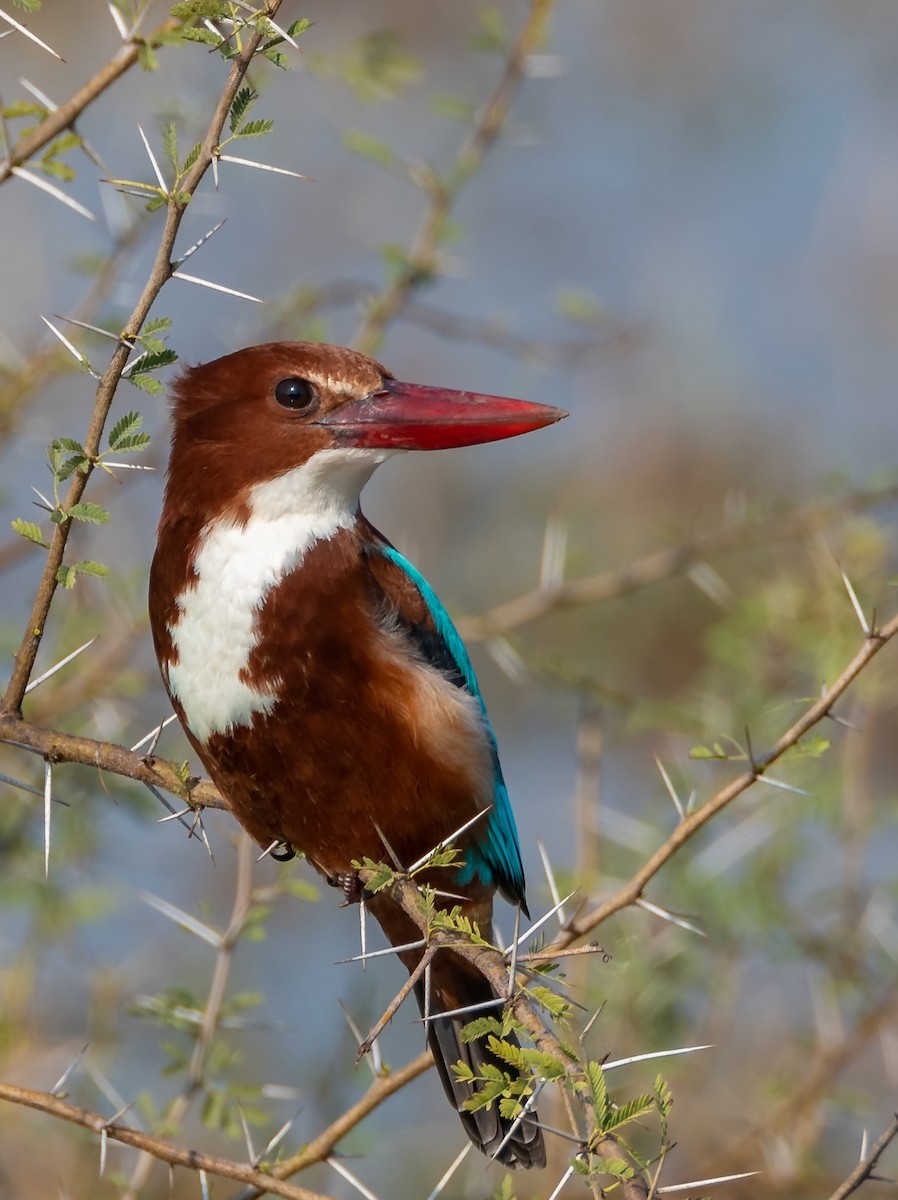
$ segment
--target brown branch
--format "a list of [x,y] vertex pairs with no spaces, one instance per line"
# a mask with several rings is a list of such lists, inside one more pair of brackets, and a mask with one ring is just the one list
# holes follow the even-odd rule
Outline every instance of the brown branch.
[[[895,982],[878,1001],[861,1018],[850,1032],[835,1044],[823,1046],[815,1056],[806,1075],[794,1089],[765,1114],[763,1121],[727,1145],[711,1158],[709,1168],[714,1171],[725,1163],[728,1170],[755,1153],[755,1148],[769,1131],[781,1136],[786,1129],[794,1130],[798,1124],[815,1106],[825,1102],[825,1091],[898,1013],[898,982]],[[791,1132],[787,1137],[792,1146],[799,1139]]]
[[[186,200],[194,194],[212,161],[233,101],[257,50],[266,35],[256,30],[248,39],[242,51],[232,62],[225,85],[202,143],[202,149],[195,163],[179,185],[178,193],[168,199],[165,224],[150,275],[134,310],[126,323],[122,336],[98,385],[94,408],[83,444],[88,458],[92,461],[99,453],[103,431],[120,378],[131,352],[132,345],[159,293],[174,271],[173,257],[175,240],[186,209]],[[14,667],[0,710],[5,714],[20,714],[22,701],[40,644],[52,600],[58,585],[57,574],[62,563],[72,522],[65,520],[56,525],[25,633],[15,659]],[[85,471],[75,471],[63,503],[66,510],[80,501],[93,469],[89,463]],[[274,16],[283,0],[270,0],[268,14]]]
[[430,187],[430,203],[411,245],[405,262],[392,281],[372,302],[353,339],[353,345],[365,353],[372,353],[378,345],[387,326],[402,310],[415,290],[432,278],[437,248],[445,222],[457,198],[496,141],[507,119],[511,104],[524,75],[526,60],[539,44],[555,0],[531,0],[528,16],[509,54],[499,83],[455,157],[446,177],[434,180]]
[[754,759],[749,768],[723,788],[700,808],[682,819],[672,834],[617,893],[570,923],[554,944],[555,948],[562,948],[593,930],[612,915],[633,904],[642,897],[645,887],[661,869],[707,822],[760,779],[768,768],[799,742],[801,738],[830,713],[834,705],[866,666],[898,632],[898,616],[894,616],[882,629],[871,632],[860,649],[838,678],[804,714],[786,730],[767,753]]
[[167,1140],[109,1120],[101,1115],[71,1105],[53,1095],[0,1082],[0,1100],[30,1108],[83,1127],[96,1134],[136,1148],[163,1162],[249,1184],[258,1189],[257,1195],[269,1193],[291,1200],[329,1200],[325,1195],[291,1184],[250,1166],[177,1146]]
[[883,488],[853,493],[835,501],[807,506],[788,515],[773,517],[693,539],[675,547],[659,550],[614,569],[549,588],[540,587],[494,607],[483,615],[460,618],[456,623],[465,641],[482,641],[508,632],[555,612],[621,597],[681,574],[712,555],[805,538],[827,526],[842,515],[864,511],[870,507],[898,500],[898,484]]
[[[236,944],[245,929],[252,905],[252,888],[253,844],[244,833],[238,843],[237,875],[232,909],[228,925],[217,948],[215,963],[203,1012],[202,1022],[187,1066],[186,1077],[181,1092],[166,1109],[165,1123],[167,1130],[179,1130],[193,1098],[203,1087],[209,1055],[218,1026]],[[121,1200],[135,1200],[146,1183],[157,1156],[145,1151],[138,1159]]]
[[898,1114],[895,1114],[891,1123],[881,1136],[871,1148],[867,1156],[860,1161],[855,1168],[842,1184],[832,1194],[828,1200],[844,1200],[860,1188],[865,1181],[877,1179],[873,1172],[881,1156],[890,1143],[898,1136]]
[[163,759],[143,756],[116,744],[43,728],[12,715],[0,716],[0,742],[32,751],[54,762],[66,762],[90,766],[172,793],[193,806],[226,809],[226,805],[212,784],[206,780],[190,781],[189,786],[182,781],[175,764]]
[[20,166],[60,135],[71,128],[84,110],[138,61],[141,48],[145,45],[158,46],[160,35],[178,27],[178,22],[169,19],[148,37],[136,39],[121,46],[111,60],[107,63],[67,101],[48,114],[37,127],[9,148],[8,156],[0,163],[0,187],[13,173],[13,168]]
[[[426,1051],[403,1067],[375,1078],[363,1096],[346,1110],[297,1154],[273,1166],[271,1172],[273,1178],[284,1179],[323,1161],[330,1157],[341,1140],[387,1099],[433,1066],[433,1060],[430,1052]],[[240,1194],[237,1200],[256,1200],[263,1194],[261,1190],[251,1189]]]
[[[594,1129],[594,1118],[583,1087],[584,1075],[582,1066],[551,1030],[538,1006],[525,991],[518,990],[506,1000],[507,1006],[538,1050],[549,1055],[562,1067],[566,1080],[582,1107],[589,1133],[584,1145],[593,1156],[608,1164],[624,1162],[634,1169],[634,1177],[619,1180],[620,1196],[625,1200],[645,1200],[649,1193],[649,1185],[623,1144],[610,1134],[603,1134]],[[445,948],[472,963],[488,982],[497,996],[505,996],[508,990],[509,968],[504,955],[493,947],[477,944],[456,934],[437,929],[428,929],[427,920],[421,909],[421,893],[411,878],[399,876],[385,889],[391,898],[426,937],[429,949]],[[359,874],[364,883],[376,873],[363,871]]]

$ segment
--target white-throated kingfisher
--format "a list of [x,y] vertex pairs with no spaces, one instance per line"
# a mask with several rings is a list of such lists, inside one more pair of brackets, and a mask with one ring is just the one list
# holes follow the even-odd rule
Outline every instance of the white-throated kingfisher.
[[[548,425],[566,414],[556,408],[503,398],[400,383],[376,361],[347,349],[305,342],[257,345],[183,371],[173,387],[173,431],[168,477],[150,580],[150,620],[163,679],[185,733],[237,819],[262,848],[277,842],[301,852],[323,876],[357,898],[352,863],[366,857],[411,866],[483,811],[457,842],[464,861],[441,873],[438,886],[465,898],[461,908],[489,938],[494,892],[525,908],[524,878],[515,826],[492,732],[468,655],[443,605],[423,577],[361,514],[359,494],[377,466],[398,451],[458,447],[507,438]],[[494,998],[488,983],[469,963],[444,949],[430,965],[428,1038],[443,1085],[472,1142],[494,1155],[511,1127],[495,1104],[472,1113],[462,1107],[473,1088],[456,1080],[452,1065],[462,1059],[477,1073],[493,1057],[481,1042],[460,1042],[465,1015],[438,1017]],[[536,1118],[528,1113],[497,1156],[509,1166],[544,1165],[545,1151]],[[420,932],[384,892],[364,899],[394,946],[416,942]],[[409,971],[418,966],[422,951],[399,954]]]

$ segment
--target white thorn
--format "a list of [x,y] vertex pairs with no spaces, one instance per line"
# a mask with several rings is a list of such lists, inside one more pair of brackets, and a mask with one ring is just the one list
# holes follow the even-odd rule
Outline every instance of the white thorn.
[[368,959],[424,948],[426,947],[426,940],[422,939],[416,942],[395,946],[391,946],[377,951],[365,952],[361,955],[355,956],[342,960],[337,960],[336,965],[341,965],[347,963],[362,961]]
[[773,778],[765,774],[757,775],[757,782],[765,783],[773,787],[806,797],[810,796],[809,792],[805,790]]
[[365,972],[367,965],[367,939],[366,916],[366,906],[363,900],[359,903],[360,942],[362,969]]
[[[338,1004],[343,1014],[349,1028],[356,1041],[357,1046],[361,1047],[364,1037],[348,1009],[338,997]],[[372,1060],[374,1056],[365,1055],[365,1059],[373,1076],[376,1077],[379,1072],[379,1066]],[[377,1039],[374,1042],[371,1048],[373,1052],[376,1045]]]
[[574,1165],[570,1165],[559,1181],[556,1187],[548,1198],[548,1200],[557,1200],[567,1181],[571,1178],[574,1173],[575,1169]]
[[442,850],[455,839],[479,821],[491,811],[493,806],[491,805],[482,810],[447,837],[443,839],[434,847],[409,867],[407,873],[410,874],[421,868],[431,857]]
[[255,860],[257,863],[269,855],[277,847],[282,844],[282,839],[278,838],[271,842],[269,846],[259,854]]
[[211,160],[211,164],[213,176],[214,187],[217,192],[219,189],[219,166],[218,164],[219,154],[213,154]]
[[126,42],[129,38],[129,32],[123,18],[113,3],[108,3],[108,9],[122,40]]
[[678,916],[640,897],[633,902],[638,906],[666,920],[698,935],[703,937],[707,936],[704,930],[684,918]]
[[312,181],[309,176],[284,168],[263,163],[223,153],[219,153],[216,157],[219,161],[228,162],[260,170],[283,175],[302,180]]
[[545,846],[541,839],[537,839],[537,844],[552,900],[557,908],[560,929],[564,929],[565,919],[553,869],[549,860]]
[[50,1090],[50,1095],[56,1095],[64,1086],[71,1073],[81,1060],[90,1043],[86,1043],[76,1056],[66,1068],[64,1072]]
[[547,1082],[544,1078],[537,1081],[531,1094],[518,1115],[513,1121],[504,1137],[490,1157],[491,1161],[495,1161],[518,1129],[526,1116],[533,1107]]
[[123,338],[119,335],[97,326],[77,319],[54,313],[53,315],[58,319],[90,331],[119,343],[133,346],[135,342]]
[[277,1147],[292,1127],[296,1119],[299,1114],[297,1112],[293,1117],[289,1118],[282,1126],[272,1137],[260,1155],[255,1165],[256,1165]]
[[191,275],[186,274],[180,271],[174,271],[172,277],[179,279],[235,297],[259,304],[267,303],[262,299],[247,293]]
[[662,762],[659,757],[655,755],[655,762],[664,782],[670,796],[681,820],[683,820],[685,815],[682,803]]
[[840,570],[842,579],[857,617],[865,636],[870,636],[871,630],[862,609],[856,594],[844,570]]
[[578,889],[575,889],[556,904],[534,923],[518,939],[517,936],[513,945],[519,946],[529,939],[532,935],[569,901],[576,893]]
[[210,1200],[207,1174],[204,1169],[200,1169],[198,1173],[201,1186],[201,1191],[203,1200]]
[[692,1190],[699,1188],[743,1179],[759,1175],[762,1172],[755,1171],[697,1180],[681,1184],[664,1186],[657,1189],[657,1194],[669,1194]]
[[11,169],[11,173],[40,189],[46,192],[71,209],[90,220],[95,221],[96,217],[91,211],[76,201],[61,189],[44,178],[25,168],[14,165]]
[[507,992],[509,1000],[514,993],[516,972],[517,968],[517,954],[519,946],[520,922],[521,910],[519,905],[515,909],[514,931],[510,953]]
[[51,830],[52,792],[52,762],[48,757],[45,761],[44,782],[44,854],[45,876],[49,875],[49,865]]
[[217,949],[222,949],[222,936],[212,928],[174,905],[153,894],[142,891],[138,893],[142,900],[161,914]]
[[246,1144],[248,1155],[248,1162],[253,1165],[257,1160],[255,1149],[252,1140],[250,1132],[242,1106],[238,1099],[237,1108],[239,1117]]
[[153,750],[161,733],[165,728],[177,719],[177,715],[173,713],[153,729],[130,748],[132,753],[136,752],[148,743],[153,742]]
[[449,1182],[469,1152],[472,1148],[473,1143],[468,1142],[455,1158],[450,1166],[440,1179],[432,1192],[428,1195],[427,1200],[436,1200]]
[[733,589],[710,564],[703,562],[698,562],[689,567],[686,573],[688,579],[715,604],[725,610],[731,606],[735,596]]
[[505,1001],[500,998],[493,998],[493,999],[451,1010],[441,1011],[432,1015],[423,1016],[420,1019],[425,1025],[433,1021],[441,1020],[460,1015],[464,1015],[486,1009],[504,1005]]
[[712,1048],[713,1044],[699,1045],[645,1053],[603,1063],[601,1068],[606,1072],[613,1069],[639,1062],[685,1054]]
[[553,593],[559,590],[563,584],[564,571],[568,533],[567,526],[556,517],[550,517],[545,526],[540,569],[539,586],[541,591]]
[[138,121],[137,127],[158,182],[159,186],[164,193],[168,195],[168,188],[158,163],[147,138],[139,122]]
[[178,267],[182,264],[201,247],[214,236],[214,234],[220,230],[226,222],[227,218],[223,218],[204,235],[193,244],[180,258],[176,260],[175,266]]
[[329,1157],[324,1161],[330,1166],[347,1181],[367,1200],[378,1200],[378,1197],[371,1191],[354,1175],[334,1157]]
[[101,1128],[99,1175],[102,1178],[105,1172],[106,1162],[107,1146],[108,1140],[106,1127]]
[[19,83],[50,112],[55,112],[59,106],[39,88],[23,77],[19,77]]
[[29,693],[40,685],[79,655],[96,641],[98,637],[94,637],[62,659],[28,684],[25,690],[25,694]]
[[101,378],[90,367],[88,360],[81,353],[45,316],[39,314],[41,319],[70,353],[82,366],[86,367],[95,378]]
[[0,10],[0,18],[6,21],[16,30],[35,43],[59,61],[65,61],[60,54],[59,54],[24,26],[17,21],[2,10]]

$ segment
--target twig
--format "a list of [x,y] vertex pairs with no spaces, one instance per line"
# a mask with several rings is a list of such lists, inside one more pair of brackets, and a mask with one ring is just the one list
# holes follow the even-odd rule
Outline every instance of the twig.
[[[284,1179],[327,1159],[341,1140],[387,1099],[433,1066],[433,1058],[427,1050],[405,1066],[375,1079],[361,1098],[347,1109],[296,1155],[271,1167],[271,1178]],[[264,1190],[254,1188],[241,1193],[235,1200],[258,1200]]]
[[873,1171],[886,1148],[898,1135],[898,1114],[895,1114],[891,1123],[881,1136],[871,1148],[868,1154],[859,1161],[856,1167],[840,1186],[832,1194],[828,1200],[843,1200],[859,1189],[862,1184],[868,1180],[874,1178]]
[[163,759],[143,756],[120,745],[44,728],[16,717],[0,715],[0,742],[52,758],[54,762],[67,762],[90,766],[173,793],[194,807],[228,809],[212,784],[204,779],[183,783],[175,764]]
[[[244,930],[252,903],[251,881],[253,860],[252,843],[244,833],[239,840],[234,900],[227,928],[222,937],[216,955],[215,965],[203,1011],[202,1022],[187,1066],[185,1082],[180,1093],[167,1108],[165,1122],[168,1129],[177,1130],[183,1121],[193,1096],[202,1088],[210,1050],[217,1030],[236,943]],[[158,1156],[148,1151],[139,1157],[122,1200],[135,1200],[146,1182]]]
[[0,186],[12,176],[14,168],[28,161],[31,157],[72,126],[85,109],[138,61],[141,47],[145,45],[155,46],[161,34],[177,28],[179,23],[169,19],[148,37],[132,41],[122,46],[108,63],[103,67],[67,101],[48,113],[38,126],[12,146],[6,159],[0,162]]
[[168,1140],[113,1122],[101,1115],[69,1104],[53,1095],[0,1082],[0,1100],[36,1110],[80,1126],[97,1134],[145,1152],[157,1160],[199,1172],[205,1172],[251,1185],[259,1190],[255,1194],[271,1193],[287,1200],[329,1200],[326,1196],[283,1181],[272,1175],[258,1171],[250,1166],[177,1146]]
[[353,345],[365,353],[371,353],[376,349],[387,326],[402,310],[415,290],[432,277],[434,258],[446,220],[457,198],[496,141],[507,119],[513,98],[523,78],[526,61],[538,45],[556,0],[531,0],[528,15],[509,54],[499,83],[458,152],[445,177],[432,183],[430,190],[430,204],[409,249],[406,260],[391,282],[371,303],[353,338]]
[[[135,308],[125,325],[120,341],[98,386],[95,403],[84,444],[89,466],[74,473],[63,504],[66,510],[79,502],[93,470],[91,462],[99,453],[102,435],[115,392],[131,351],[131,346],[159,293],[174,271],[174,244],[189,198],[194,194],[211,163],[234,98],[265,35],[255,30],[232,63],[227,80],[202,143],[202,149],[196,161],[179,185],[179,191],[168,198],[165,224],[150,275]],[[72,522],[67,520],[56,525],[25,633],[15,659],[13,671],[0,708],[4,714],[20,714],[22,700],[42,638],[49,609],[58,583],[57,574],[62,562]],[[283,0],[270,0],[268,14],[275,14]]]
[[614,569],[601,572],[580,580],[564,582],[549,589],[537,588],[496,606],[483,615],[463,617],[456,623],[465,641],[484,641],[519,628],[551,613],[621,597],[683,573],[691,567],[713,555],[807,537],[843,515],[863,511],[877,504],[895,501],[898,497],[898,484],[885,488],[853,493],[835,501],[808,506],[785,516],[772,517],[694,539],[668,549],[659,550]]
[[687,815],[662,845],[615,895],[571,921],[567,929],[548,949],[565,947],[578,938],[588,934],[609,917],[634,903],[641,897],[646,886],[669,860],[713,817],[762,778],[764,771],[781,757],[830,712],[833,706],[867,665],[898,632],[898,615],[879,630],[872,633],[838,678],[823,694],[780,738],[769,751],[756,757],[752,769],[744,771],[698,809]]

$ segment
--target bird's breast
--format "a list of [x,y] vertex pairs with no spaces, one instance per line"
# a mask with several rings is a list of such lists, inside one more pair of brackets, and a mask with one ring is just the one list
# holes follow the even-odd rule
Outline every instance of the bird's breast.
[[303,850],[325,874],[348,870],[353,859],[386,857],[381,832],[406,866],[492,802],[494,762],[479,702],[422,659],[372,592],[352,526],[340,526],[327,536],[297,517],[286,531],[283,517],[273,525],[261,519],[219,525],[206,531],[195,552],[193,578],[178,597],[166,674],[168,687],[203,763],[241,822],[263,845],[281,837]]

